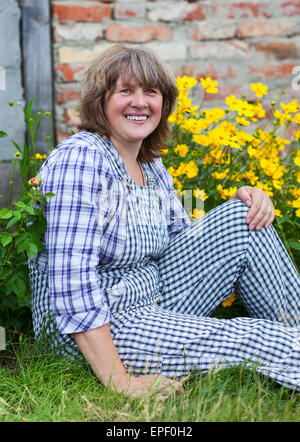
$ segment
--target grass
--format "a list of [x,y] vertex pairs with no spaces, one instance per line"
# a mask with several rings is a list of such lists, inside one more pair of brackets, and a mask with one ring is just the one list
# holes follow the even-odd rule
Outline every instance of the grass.
[[6,350],[0,353],[0,421],[69,422],[189,422],[295,422],[300,420],[300,395],[279,385],[257,373],[242,366],[212,371],[208,373],[193,376],[186,382],[184,395],[171,397],[164,403],[156,402],[150,397],[132,400],[121,394],[111,392],[100,384],[84,361],[71,362],[62,357],[55,357],[50,354],[43,354],[37,347],[31,337],[27,336],[22,342],[8,343]]

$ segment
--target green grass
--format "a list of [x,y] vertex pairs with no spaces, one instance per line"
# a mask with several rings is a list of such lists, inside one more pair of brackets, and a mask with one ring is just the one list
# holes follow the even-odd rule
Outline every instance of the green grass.
[[85,362],[71,362],[62,357],[55,357],[50,354],[42,354],[31,338],[27,336],[22,342],[14,343],[10,342],[5,351],[0,352],[0,421],[33,421],[37,422],[66,421],[86,422],[90,421],[109,422],[209,422],[224,421],[228,422],[259,421],[271,422],[300,421],[300,395],[277,384],[254,371],[240,366],[193,376],[186,382],[184,395],[171,397],[164,403],[156,402],[150,397],[132,400],[121,394],[111,392],[100,384]]

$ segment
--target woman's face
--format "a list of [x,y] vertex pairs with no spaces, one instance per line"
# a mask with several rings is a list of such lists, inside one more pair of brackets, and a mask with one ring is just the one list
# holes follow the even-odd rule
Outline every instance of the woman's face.
[[110,138],[112,142],[125,147],[131,145],[141,146],[143,140],[151,134],[155,130],[159,123],[161,118],[162,104],[162,96],[160,92],[157,88],[147,88],[142,86],[134,79],[124,85],[120,77],[117,81],[115,90],[106,100],[104,108],[106,116],[110,124],[111,131]]

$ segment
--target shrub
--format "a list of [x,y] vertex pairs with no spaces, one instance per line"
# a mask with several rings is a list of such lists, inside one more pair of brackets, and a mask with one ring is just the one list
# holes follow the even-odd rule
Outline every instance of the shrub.
[[[13,175],[10,183],[9,206],[0,210],[0,324],[4,326],[9,332],[31,329],[31,304],[30,287],[27,260],[43,250],[44,246],[42,240],[46,227],[46,222],[43,212],[43,207],[47,202],[46,198],[52,197],[53,194],[42,195],[40,191],[40,179],[36,176],[46,154],[36,152],[35,140],[43,117],[46,116],[49,120],[51,116],[48,111],[43,116],[41,112],[32,113],[33,98],[28,107],[22,107],[29,134],[29,142],[24,142],[23,148],[13,141],[16,151],[13,160]],[[13,188],[15,178],[16,166],[18,166],[22,180],[22,189],[16,202],[12,203]],[[8,136],[4,131],[0,131],[0,137]],[[14,106],[13,101],[9,105]],[[52,125],[50,120],[51,129],[52,133]],[[47,137],[49,142],[51,137]]]

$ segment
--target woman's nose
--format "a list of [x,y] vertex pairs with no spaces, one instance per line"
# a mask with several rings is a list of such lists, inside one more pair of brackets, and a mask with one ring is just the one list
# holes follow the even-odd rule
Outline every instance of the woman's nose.
[[148,105],[147,102],[146,96],[143,90],[139,89],[137,90],[136,90],[132,97],[132,105],[140,107],[145,107]]

